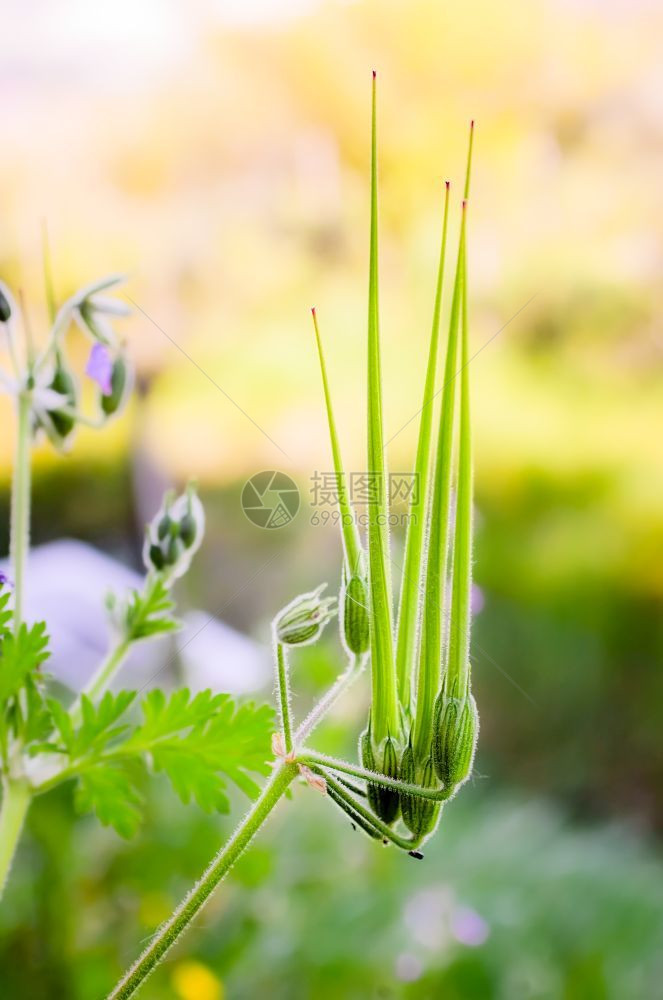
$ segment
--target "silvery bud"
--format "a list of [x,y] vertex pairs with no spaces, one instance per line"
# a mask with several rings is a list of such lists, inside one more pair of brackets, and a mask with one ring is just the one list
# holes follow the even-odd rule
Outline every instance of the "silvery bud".
[[435,706],[434,731],[432,746],[432,757],[436,773],[446,788],[451,788],[459,785],[465,781],[471,772],[478,733],[479,724],[477,708],[474,698],[469,691],[464,697],[458,697],[454,688],[451,695],[447,695],[443,689],[438,696]]
[[340,603],[341,611],[341,636],[349,652],[360,655],[368,651],[370,647],[370,631],[368,609],[368,598],[366,582],[362,576],[356,574],[343,584]]
[[[382,748],[373,749],[370,725],[360,737],[360,757],[363,767],[397,780],[399,776],[398,755],[396,746],[391,737],[387,737]],[[391,789],[375,783],[367,782],[367,789],[368,801],[374,812],[387,824],[391,824],[397,819],[400,809],[400,795],[395,789]]]
[[322,583],[315,591],[299,595],[277,615],[273,624],[274,631],[277,641],[285,645],[305,645],[313,643],[318,640],[327,624],[336,612],[336,599],[332,597],[322,598],[322,593],[327,585]]
[[172,492],[167,493],[159,511],[147,527],[143,553],[144,562],[147,568],[162,573],[170,581],[182,576],[188,569],[194,554],[200,546],[204,531],[205,521],[204,510],[194,487],[191,483],[185,492],[176,498]]

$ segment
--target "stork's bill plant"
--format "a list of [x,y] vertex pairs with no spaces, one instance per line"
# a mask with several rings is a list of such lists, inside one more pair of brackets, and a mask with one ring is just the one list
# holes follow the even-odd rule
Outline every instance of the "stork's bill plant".
[[[342,539],[341,587],[338,597],[324,596],[325,584],[296,598],[275,617],[272,625],[279,727],[272,735],[271,775],[243,820],[195,885],[111,993],[108,1000],[132,997],[189,925],[296,778],[301,778],[346,814],[353,825],[373,839],[422,859],[421,847],[436,830],[444,806],[471,774],[479,720],[471,688],[470,653],[470,605],[472,550],[472,484],[467,297],[466,224],[473,137],[471,126],[445,343],[441,337],[451,185],[445,184],[439,260],[414,470],[415,476],[402,569],[395,563],[390,550],[386,447],[384,439],[379,319],[376,82],[373,73],[367,369],[367,472],[373,494],[367,510],[367,538],[362,540],[347,488],[318,319],[312,310],[336,480]],[[202,531],[202,511],[192,489],[177,500],[169,496],[147,532],[144,553],[148,574],[144,592],[113,606],[122,639],[84,695],[67,710],[49,701],[42,730],[56,733],[32,745],[30,700],[40,696],[41,633],[21,625],[20,600],[27,520],[24,457],[38,399],[29,363],[27,380],[18,383],[18,440],[12,527],[14,587],[13,631],[6,631],[1,654],[21,641],[30,645],[32,660],[12,689],[2,693],[8,709],[3,736],[5,779],[0,844],[6,870],[29,797],[77,773],[75,746],[94,747],[90,770],[123,755],[146,753],[150,767],[166,770],[183,799],[193,793],[202,806],[221,808],[219,771],[252,795],[256,789],[246,770],[261,771],[269,754],[261,742],[271,719],[268,710],[244,706],[234,716],[223,695],[177,693],[169,699],[152,691],[141,726],[115,726],[133,698],[102,694],[133,640],[172,627],[168,587],[187,566]],[[316,642],[336,614],[348,665],[303,721],[296,725],[291,710],[289,658],[298,647]],[[371,703],[355,763],[318,754],[310,743],[315,726],[369,663],[371,676]],[[203,741],[196,763],[202,774],[197,789],[184,763],[172,764],[173,743]],[[100,326],[89,321],[107,313],[90,301],[90,292],[71,307],[105,348]],[[53,776],[35,783],[25,759],[53,752],[58,762]],[[98,351],[87,367],[104,392],[116,389],[106,356]],[[395,567],[401,576],[397,615],[393,607],[392,571]],[[73,412],[75,392],[56,404],[67,415]],[[127,807],[136,811],[134,786],[127,781]],[[159,740],[173,737],[164,756],[159,757]],[[52,414],[55,401],[49,396],[38,404]],[[95,808],[89,789],[81,798]]]

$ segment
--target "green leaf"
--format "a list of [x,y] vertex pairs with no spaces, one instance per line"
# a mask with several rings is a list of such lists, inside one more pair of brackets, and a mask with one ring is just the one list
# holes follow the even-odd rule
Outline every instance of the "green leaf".
[[432,424],[436,392],[435,387],[438,363],[440,319],[446,251],[450,184],[446,181],[441,241],[432,325],[415,464],[415,487],[418,495],[412,499],[407,529],[405,554],[401,587],[396,656],[399,698],[404,707],[410,707],[412,680],[417,651],[417,629],[420,618],[420,594],[425,567],[424,544],[426,515],[429,508]]
[[11,629],[11,624],[13,617],[13,611],[8,606],[11,594],[9,590],[0,593],[0,640],[10,633]]
[[245,703],[237,708],[229,695],[204,691],[191,698],[187,689],[174,692],[168,700],[161,691],[151,691],[142,703],[145,721],[121,748],[123,753],[149,753],[155,770],[166,773],[181,799],[186,803],[193,797],[203,809],[227,811],[229,806],[224,778],[229,779],[250,797],[257,796],[259,788],[247,772],[269,774],[270,742],[274,724],[274,713],[270,706]]
[[135,834],[142,817],[141,810],[142,798],[136,786],[140,765],[137,761],[123,762],[109,764],[105,762],[82,773],[75,792],[74,801],[78,813],[94,812],[103,825],[112,827],[123,837],[128,838]]
[[60,742],[39,745],[33,752],[55,752],[67,754],[73,763],[85,757],[97,756],[110,744],[127,730],[129,724],[114,725],[131,704],[136,696],[136,691],[121,691],[117,695],[107,691],[96,706],[86,694],[81,697],[81,724],[76,728],[70,714],[55,698],[48,699],[47,704],[54,725],[60,738]]
[[45,622],[40,622],[30,627],[23,623],[16,634],[5,634],[0,644],[0,707],[5,706],[8,699],[17,694],[29,674],[39,668],[49,655],[47,647],[48,639]]
[[131,641],[136,641],[157,635],[176,631],[180,626],[178,621],[172,617],[174,605],[169,592],[161,577],[156,575],[148,578],[144,593],[133,589],[126,613],[126,620],[127,638]]
[[387,480],[383,430],[378,288],[378,241],[376,84],[374,73],[372,93],[371,192],[368,328],[368,474],[372,495],[368,507],[368,537],[371,627],[372,711],[374,737],[378,743],[390,733],[398,733],[398,719],[392,631],[392,603],[388,525]]

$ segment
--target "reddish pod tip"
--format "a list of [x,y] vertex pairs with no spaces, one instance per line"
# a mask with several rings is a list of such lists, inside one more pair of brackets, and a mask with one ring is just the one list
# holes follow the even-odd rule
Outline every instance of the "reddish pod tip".
[[448,191],[450,188],[450,184],[451,184],[450,180],[446,180],[445,182],[445,186]]
[[470,123],[470,128],[473,130],[475,126],[475,121],[473,118]]
[[311,308],[311,313],[314,318],[316,315],[316,308],[314,307]]
[[467,199],[463,199],[462,202],[462,208],[463,212],[466,210],[467,206]]
[[377,75],[376,71],[374,69],[372,72],[372,76],[373,80],[375,80]]

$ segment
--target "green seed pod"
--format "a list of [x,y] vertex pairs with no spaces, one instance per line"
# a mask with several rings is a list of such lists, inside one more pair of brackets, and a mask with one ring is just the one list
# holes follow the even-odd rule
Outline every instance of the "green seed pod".
[[327,584],[323,584],[313,592],[303,594],[296,598],[276,616],[273,624],[274,632],[277,641],[285,645],[299,645],[308,644],[316,641],[335,612],[336,598],[323,598],[321,594]]
[[370,634],[368,610],[368,598],[366,584],[363,578],[358,575],[353,575],[343,589],[341,605],[342,609],[341,635],[348,650],[352,653],[359,655],[368,651],[370,644]]
[[166,564],[164,554],[161,548],[158,544],[154,543],[149,546],[148,555],[150,559],[147,560],[153,569],[162,570]]
[[475,701],[471,694],[463,698],[447,696],[442,691],[436,700],[435,711],[434,734],[432,744],[432,757],[436,773],[446,788],[451,788],[459,785],[466,780],[471,771],[478,732],[478,715]]
[[169,535],[174,524],[167,512],[165,513],[158,522],[157,531],[157,536],[160,541],[162,541]]
[[111,378],[111,393],[108,395],[102,395],[100,400],[102,411],[106,416],[110,416],[116,413],[120,407],[124,398],[128,380],[128,371],[126,362],[122,357],[118,357],[114,360]]
[[7,298],[0,289],[0,322],[7,323],[11,316],[11,307]]
[[[53,379],[50,385],[51,389],[66,396],[70,406],[74,408],[76,404],[76,388],[74,380],[65,367],[59,365],[55,372]],[[48,412],[52,423],[59,437],[63,440],[70,434],[75,425],[75,417],[57,410],[53,410]]]
[[[410,831],[418,838],[422,838],[431,831],[437,822],[440,806],[432,800],[427,800],[410,794],[400,794],[403,820]],[[416,767],[414,754],[411,744],[405,749],[401,762],[400,777],[402,781],[416,784]],[[431,758],[429,756],[424,765],[419,783],[422,788],[436,788],[436,779]]]
[[[406,826],[414,833],[417,828],[417,808],[419,800],[416,797],[406,793],[400,795],[402,815],[403,820]],[[410,741],[404,751],[401,760],[400,777],[403,782],[414,784],[416,781],[416,768],[413,748]]]
[[[360,755],[363,766],[368,769],[383,774],[388,777],[398,779],[399,775],[398,758],[395,742],[389,737],[385,741],[381,768],[377,766],[369,727],[360,738]],[[367,782],[367,793],[370,806],[383,822],[391,824],[397,819],[400,809],[400,797],[398,792],[375,783]]]
[[180,519],[179,528],[179,537],[187,548],[194,542],[196,535],[196,523],[192,514],[188,512]]

